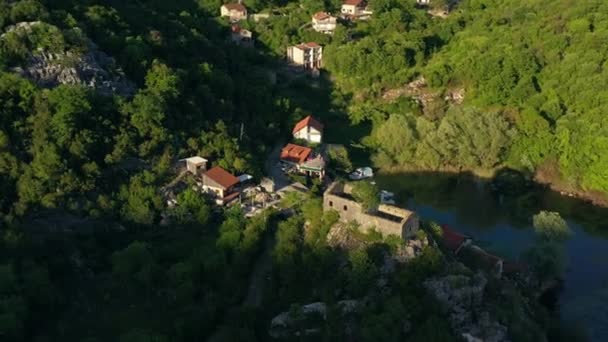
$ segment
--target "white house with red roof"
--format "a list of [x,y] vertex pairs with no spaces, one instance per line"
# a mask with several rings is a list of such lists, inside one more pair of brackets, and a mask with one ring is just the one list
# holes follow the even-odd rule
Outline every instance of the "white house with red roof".
[[287,57],[288,61],[294,64],[301,66],[305,69],[318,69],[322,67],[322,46],[314,42],[307,43],[303,43],[298,45],[287,47]]
[[216,203],[221,205],[229,203],[238,197],[240,193],[235,187],[240,183],[239,179],[224,169],[218,166],[215,166],[202,174],[202,190],[216,199]]
[[336,28],[337,24],[337,18],[326,12],[316,12],[312,17],[312,26],[315,31],[327,34],[332,34]]
[[344,0],[344,1],[341,7],[341,12],[343,17],[351,19],[363,19],[370,16],[373,12],[367,9],[367,2],[364,0]]
[[292,132],[294,139],[301,139],[306,141],[310,143],[321,143],[322,139],[323,129],[323,125],[310,115],[298,122],[294,127]]
[[221,17],[229,17],[231,22],[236,22],[242,20],[246,20],[248,15],[247,8],[243,4],[239,2],[240,3],[231,3],[225,4],[221,6],[220,11]]

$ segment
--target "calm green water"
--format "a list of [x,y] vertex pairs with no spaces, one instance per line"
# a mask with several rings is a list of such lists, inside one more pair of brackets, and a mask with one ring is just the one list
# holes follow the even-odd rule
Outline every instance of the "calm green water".
[[532,216],[542,210],[557,211],[566,219],[575,235],[566,243],[568,266],[564,279],[564,288],[560,295],[559,309],[564,319],[584,326],[592,341],[608,341],[608,210],[535,186],[506,186],[496,189],[491,183],[479,180],[471,176],[456,176],[437,173],[421,173],[417,174],[379,175],[376,180],[381,189],[394,192],[400,205],[416,211],[423,220],[432,220],[473,236],[483,246],[496,254],[515,260],[532,244],[534,236],[531,221]]

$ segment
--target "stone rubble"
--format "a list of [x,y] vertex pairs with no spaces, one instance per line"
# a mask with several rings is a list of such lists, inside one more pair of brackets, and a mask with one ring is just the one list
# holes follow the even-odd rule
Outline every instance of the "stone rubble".
[[488,280],[480,272],[471,277],[464,275],[450,275],[440,278],[431,279],[424,282],[425,288],[434,295],[437,300],[445,306],[454,332],[463,337],[466,341],[503,342],[509,341],[507,334],[507,328],[491,318],[488,312],[483,310],[483,294]]
[[[318,315],[324,319],[326,319],[327,304],[321,302],[316,302],[307,304],[300,307],[300,312],[303,317],[293,317],[292,312],[290,311],[283,312],[276,316],[271,321],[269,335],[275,338],[284,337],[288,335],[288,330],[295,325],[298,321],[305,319],[308,316],[315,314]],[[343,300],[338,302],[338,304],[343,314],[347,314],[356,312],[360,304],[358,300]],[[320,329],[316,328],[309,328],[304,331],[306,335],[309,335],[320,332]]]

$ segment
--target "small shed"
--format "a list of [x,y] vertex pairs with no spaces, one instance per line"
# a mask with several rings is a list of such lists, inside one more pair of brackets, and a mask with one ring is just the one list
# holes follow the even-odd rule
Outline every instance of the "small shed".
[[206,170],[207,162],[209,162],[205,159],[199,156],[195,156],[186,159],[186,166],[188,171],[195,175],[199,175],[200,172]]

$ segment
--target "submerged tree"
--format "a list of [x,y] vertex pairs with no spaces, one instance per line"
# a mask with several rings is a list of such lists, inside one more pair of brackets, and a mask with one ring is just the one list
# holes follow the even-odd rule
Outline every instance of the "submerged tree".
[[526,252],[526,258],[535,272],[542,281],[548,281],[560,277],[565,270],[566,264],[565,253],[563,243],[572,233],[565,220],[557,212],[550,212],[542,211],[533,217],[533,223],[535,231],[537,235],[535,244],[531,249]]

